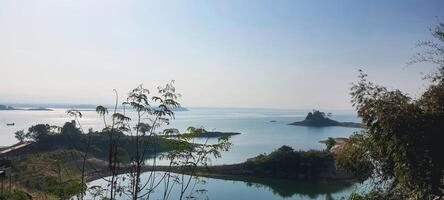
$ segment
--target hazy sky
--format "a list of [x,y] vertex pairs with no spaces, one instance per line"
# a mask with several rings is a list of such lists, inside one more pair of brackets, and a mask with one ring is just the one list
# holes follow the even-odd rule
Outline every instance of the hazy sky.
[[183,94],[181,101],[184,106],[199,106],[350,109],[349,84],[356,80],[357,70],[362,68],[369,74],[371,80],[415,94],[424,87],[420,72],[430,71],[430,67],[419,65],[405,67],[406,63],[417,50],[413,47],[418,40],[431,39],[429,29],[444,19],[444,1],[405,0],[391,1],[336,1],[332,0],[250,1],[179,1],[51,0],[1,0],[0,8],[0,103],[66,103],[107,104],[113,101],[113,87],[123,94],[141,83],[151,89],[174,79],[179,92]]

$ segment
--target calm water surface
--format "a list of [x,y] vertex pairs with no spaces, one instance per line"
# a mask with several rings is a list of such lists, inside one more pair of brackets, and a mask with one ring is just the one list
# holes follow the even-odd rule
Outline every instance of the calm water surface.
[[[190,111],[176,113],[176,119],[169,125],[183,131],[190,126],[203,127],[209,130],[239,132],[243,134],[231,137],[233,145],[229,152],[223,153],[221,159],[213,160],[211,164],[229,164],[242,162],[261,153],[268,153],[283,145],[288,145],[297,150],[322,149],[326,147],[318,141],[331,137],[347,137],[359,129],[339,127],[332,127],[318,128],[286,125],[292,122],[303,120],[308,110],[295,110],[216,108],[191,108]],[[261,199],[280,199],[284,198],[299,199],[327,199],[348,194],[354,189],[350,186],[324,185],[315,185],[293,182],[266,180],[233,181],[214,179],[206,179],[207,183],[203,186],[209,190],[205,195],[212,199],[228,199],[228,195],[232,195],[232,199]],[[66,109],[54,109],[54,111],[0,111],[0,145],[10,145],[15,143],[14,132],[22,129],[26,130],[29,126],[39,123],[62,126],[66,121],[72,120],[66,114]],[[103,122],[94,111],[83,111],[84,117],[80,121],[85,130],[86,128],[103,129]],[[331,111],[333,120],[360,122],[352,111]],[[15,123],[15,126],[6,126],[6,123]],[[198,142],[204,142],[201,138]],[[210,142],[216,140],[211,138]]]
[[[355,186],[332,184],[313,184],[294,181],[270,179],[253,179],[238,181],[227,180],[207,178],[200,178],[200,181],[196,182],[193,181],[190,188],[185,194],[190,195],[197,199],[226,200],[228,199],[233,200],[239,199],[252,200],[267,200],[290,199],[306,200],[311,199],[328,200],[335,199],[339,199],[346,196],[358,187]],[[164,190],[163,183],[158,186],[151,195],[150,199],[162,199]],[[101,186],[106,187],[106,182],[101,179],[88,183],[88,187],[97,186]],[[180,191],[179,185],[173,188],[170,199],[178,199],[178,195]],[[117,198],[119,200],[124,200],[131,199],[127,196],[123,195]],[[85,199],[93,199],[92,193],[88,193]],[[149,174],[146,173],[141,176],[142,180],[148,178]],[[185,175],[185,181],[188,176]],[[156,176],[160,177],[161,173]]]

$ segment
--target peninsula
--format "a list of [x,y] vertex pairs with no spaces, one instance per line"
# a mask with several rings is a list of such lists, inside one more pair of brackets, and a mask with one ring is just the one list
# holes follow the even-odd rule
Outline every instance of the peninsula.
[[[285,145],[268,154],[261,154],[255,157],[247,159],[245,162],[237,164],[210,166],[200,166],[195,169],[194,173],[198,176],[236,180],[241,180],[251,178],[266,178],[301,181],[315,183],[324,183],[347,184],[353,183],[355,180],[353,176],[343,171],[337,170],[334,163],[334,156],[327,151],[318,151],[314,150],[306,151],[295,151],[290,147]],[[187,174],[191,172],[178,167],[176,168],[168,168],[177,173]],[[157,170],[161,171],[166,170],[166,167],[159,166]]]
[[325,113],[318,110],[313,110],[313,112],[309,112],[304,120],[302,121],[290,123],[289,125],[304,126],[317,127],[338,126],[354,128],[363,128],[363,126],[361,123],[351,122],[339,122],[328,118],[328,114],[325,114]]

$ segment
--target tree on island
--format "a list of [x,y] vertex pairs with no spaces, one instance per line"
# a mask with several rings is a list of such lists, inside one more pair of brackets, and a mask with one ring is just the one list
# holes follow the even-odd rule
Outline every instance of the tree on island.
[[306,120],[323,120],[327,118],[331,117],[332,114],[331,113],[327,113],[319,111],[320,110],[313,109],[313,111],[308,113],[306,117]]

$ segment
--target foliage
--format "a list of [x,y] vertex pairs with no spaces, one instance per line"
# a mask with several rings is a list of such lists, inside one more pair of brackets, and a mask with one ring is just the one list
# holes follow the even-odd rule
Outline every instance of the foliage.
[[8,191],[4,191],[0,193],[0,200],[29,200],[31,199],[24,191],[16,189],[15,189],[9,193]]
[[[418,54],[413,63],[428,62],[439,65],[437,72],[428,76],[432,83],[418,99],[414,99],[399,90],[390,90],[385,87],[373,84],[367,80],[367,75],[361,72],[359,76],[360,80],[351,88],[352,102],[366,126],[365,132],[359,133],[366,149],[355,148],[356,152],[349,152],[350,162],[358,162],[371,163],[378,179],[390,184],[386,191],[388,194],[396,192],[401,193],[409,198],[420,199],[429,199],[433,195],[442,195],[440,188],[442,184],[444,161],[442,144],[444,125],[444,51],[443,45],[444,39],[444,24],[440,23],[433,32],[437,41],[421,42],[419,46],[427,49],[423,52]],[[343,166],[356,166],[345,163]]]
[[321,120],[325,119],[330,116],[331,116],[331,113],[327,113],[327,114],[324,112],[320,112],[322,111],[316,110],[314,108],[313,112],[309,112],[306,117],[306,120]]
[[[28,148],[35,153],[40,153],[57,150],[58,149],[73,149],[84,152],[87,146],[88,137],[91,137],[90,146],[90,154],[95,157],[106,160],[108,157],[108,152],[109,138],[106,131],[102,132],[93,131],[86,134],[81,134],[79,128],[72,126],[71,122],[66,122],[64,126],[61,128],[62,132],[51,132],[47,134]],[[145,136],[141,137],[141,141],[144,141],[146,145],[142,147],[148,157],[155,153],[153,152],[154,147],[158,153],[168,151],[174,148],[175,143],[179,143],[179,141],[159,137],[155,140],[151,138],[155,136]],[[119,143],[117,159],[124,163],[128,163],[130,160],[130,155],[132,155],[134,151],[133,144],[133,137],[126,135],[119,131],[115,130],[113,135],[119,137]]]
[[382,191],[374,190],[376,191],[371,191],[365,194],[361,194],[357,192],[353,192],[348,198],[348,200],[396,200],[401,199],[401,196],[396,196],[392,193],[386,193]]
[[318,110],[314,110],[311,112],[309,112],[304,120],[300,122],[296,122],[292,123],[292,125],[296,125],[313,126],[335,126],[340,125],[340,123],[336,121],[329,118],[331,115],[331,113],[327,113],[327,114]]
[[[192,192],[188,195],[185,194],[190,186],[191,182],[194,178],[194,169],[199,165],[206,165],[211,156],[217,158],[221,156],[220,151],[227,150],[231,144],[228,141],[228,137],[220,138],[218,142],[214,144],[193,144],[192,138],[187,136],[179,137],[172,139],[167,139],[163,136],[178,133],[178,129],[170,128],[162,130],[162,127],[169,124],[175,117],[174,110],[181,107],[177,100],[179,96],[172,81],[164,86],[157,88],[157,94],[153,94],[147,89],[140,85],[131,91],[123,104],[124,108],[123,113],[117,112],[117,99],[115,108],[112,114],[112,123],[107,123],[106,118],[108,114],[107,109],[102,106],[98,106],[96,110],[98,114],[102,116],[105,125],[104,132],[109,136],[107,140],[101,140],[93,136],[92,142],[94,147],[97,142],[103,145],[109,144],[109,164],[112,177],[106,180],[110,183],[107,191],[111,191],[109,196],[112,200],[117,195],[121,195],[125,194],[134,199],[144,198],[149,199],[151,194],[159,184],[165,184],[164,199],[169,199],[172,187],[176,186],[180,186],[180,193],[178,199],[182,199],[186,197],[190,197]],[[176,175],[167,170],[163,173],[162,177],[156,178],[157,159],[168,159],[170,163],[169,168],[176,167],[183,169],[183,172],[189,174],[189,178],[184,179],[184,175]],[[114,173],[116,164],[122,162],[120,158],[124,155],[129,158],[128,167],[129,172],[123,179],[129,179],[130,185],[121,185],[117,183],[121,180]],[[147,180],[141,180],[142,167],[146,168],[151,167],[152,169]],[[131,118],[125,115],[126,105],[135,112],[135,117]],[[152,156],[152,163],[147,163],[147,157]],[[159,154],[166,151],[168,153]],[[126,151],[119,151],[123,149]]]
[[333,137],[328,137],[328,138],[325,142],[326,146],[326,150],[329,151],[330,151],[331,148],[336,145],[336,143],[335,139],[331,138]]
[[367,163],[372,162],[378,174],[382,181],[393,181],[392,187],[397,187],[406,188],[425,195],[439,192],[440,182],[442,175],[443,163],[443,159],[441,155],[442,149],[439,143],[442,139],[442,135],[444,115],[443,105],[444,101],[440,102],[444,93],[436,92],[437,88],[443,89],[444,84],[440,83],[429,88],[420,99],[414,100],[405,94],[398,90],[391,91],[384,87],[375,85],[365,79],[366,75],[361,73],[359,83],[352,87],[353,104],[357,107],[359,116],[362,118],[367,128],[362,134],[361,138],[365,140],[367,149],[354,148],[349,145],[349,158],[355,158],[356,163]]
[[86,185],[83,185],[80,181],[72,180],[67,181],[63,182],[59,182],[56,177],[50,176],[45,176],[42,183],[43,187],[42,190],[48,192],[46,193],[52,194],[60,198],[61,199],[69,199],[69,198],[82,192],[85,190]]
[[69,134],[73,135],[78,134],[82,134],[80,129],[75,126],[75,123],[70,122],[66,122],[61,129],[61,134]]
[[81,158],[82,153],[74,150],[58,150],[56,151],[48,152],[41,154],[32,154],[20,156],[13,159],[12,172],[12,178],[14,182],[32,192],[42,192],[56,196],[60,199],[66,199],[84,190],[85,185],[80,183],[78,170],[75,166],[75,162]]
[[51,128],[51,126],[47,124],[36,124],[38,125],[31,126],[28,130],[28,132],[26,136],[29,139],[34,141],[38,141],[50,134]]
[[208,132],[202,127],[198,128],[190,126],[190,127],[187,128],[187,132],[188,130],[189,134],[193,135],[197,135]]
[[[168,200],[170,195],[167,191],[171,190],[175,185],[179,185],[180,192],[178,198],[179,199],[187,198],[186,199],[191,198],[194,191],[192,188],[188,195],[184,194],[189,190],[190,187],[194,188],[197,183],[201,183],[199,179],[196,175],[196,171],[198,167],[207,167],[213,158],[217,159],[221,157],[221,151],[228,151],[232,145],[229,141],[229,136],[225,136],[219,137],[217,142],[213,144],[207,144],[208,140],[202,144],[194,144],[194,134],[202,133],[198,129],[194,129],[196,132],[188,134],[183,134],[176,139],[182,142],[175,144],[173,150],[161,156],[161,159],[167,159],[170,163],[169,168],[178,168],[181,174],[173,174],[167,171],[164,175],[168,178],[164,182],[166,186],[163,198]],[[184,175],[186,174],[190,175],[187,177]],[[202,127],[200,130],[204,130]]]
[[[180,187],[179,199],[192,197],[193,189],[197,181],[194,171],[197,166],[207,166],[211,159],[221,157],[221,151],[227,151],[231,146],[228,136],[220,137],[217,142],[210,144],[194,144],[193,134],[207,132],[202,128],[189,129],[194,133],[170,139],[165,136],[179,132],[176,128],[161,129],[175,118],[173,110],[181,106],[176,100],[179,96],[171,82],[162,87],[157,87],[157,95],[150,96],[150,92],[141,85],[131,91],[123,105],[123,112],[117,111],[118,96],[116,91],[116,102],[113,113],[103,106],[97,106],[96,111],[103,119],[104,127],[102,131],[89,130],[86,134],[80,124],[82,113],[76,110],[70,110],[66,112],[75,119],[71,122],[65,123],[63,127],[55,127],[45,124],[38,124],[30,128],[24,138],[35,142],[26,147],[27,152],[40,153],[31,155],[40,158],[36,159],[27,156],[19,159],[25,159],[16,163],[15,170],[24,173],[18,173],[17,178],[22,186],[55,195],[62,199],[78,194],[78,198],[82,199],[85,191],[95,192],[96,197],[115,199],[116,195],[126,195],[134,199],[148,199],[155,188],[161,184],[166,185],[163,199],[169,199],[172,187]],[[94,189],[85,187],[85,166],[89,165],[91,155],[103,159],[108,158],[108,169],[111,177],[102,179],[109,183],[105,188]],[[170,170],[166,170],[161,177],[156,177],[157,159],[168,159],[170,164],[168,169],[174,167],[181,170],[184,174],[173,174]],[[74,160],[65,160],[70,157],[51,157],[51,150],[68,150],[76,153],[71,154]],[[76,163],[76,176],[71,178],[63,171],[67,169],[67,163]],[[147,180],[140,180],[141,173],[150,167],[152,169]],[[130,106],[137,116],[132,119],[126,115],[126,106]],[[131,184],[127,185],[119,184],[128,178]],[[130,172],[123,176],[116,176],[125,171]],[[153,159],[152,163],[146,163],[149,158]],[[45,166],[51,163],[56,167]],[[112,121],[107,121],[109,114]],[[54,173],[41,173],[50,171]],[[79,171],[81,175],[79,180]],[[189,175],[185,178],[185,174]]]
[[25,134],[24,130],[18,130],[20,131],[16,131],[14,134],[16,139],[21,143],[23,143],[25,141],[26,137],[26,132]]
[[359,181],[363,181],[367,179],[372,175],[373,171],[373,165],[370,158],[367,154],[367,149],[368,144],[364,134],[360,134],[356,133],[357,134],[353,134],[340,150],[338,154],[335,157],[335,164],[338,169],[344,169],[355,176]]
[[284,178],[294,177],[298,179],[304,178],[308,180],[313,180],[320,176],[320,174],[331,169],[334,170],[334,161],[332,156],[327,151],[317,151],[313,150],[309,151],[295,151],[290,147],[285,145],[269,154],[264,154],[248,159],[246,162],[247,169],[256,173],[265,174],[271,177],[280,178]]

